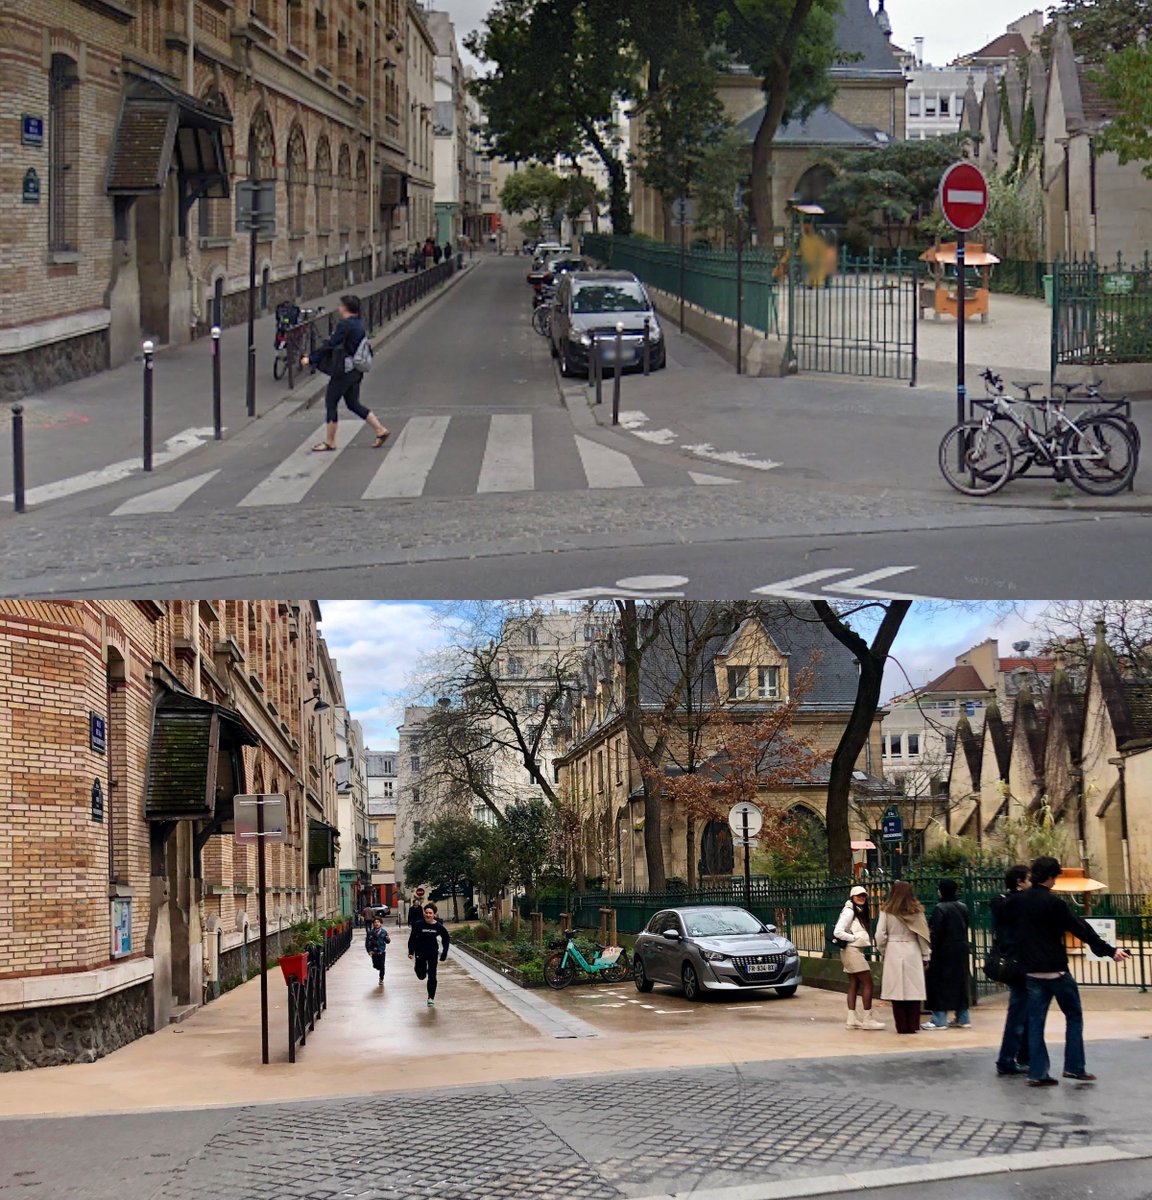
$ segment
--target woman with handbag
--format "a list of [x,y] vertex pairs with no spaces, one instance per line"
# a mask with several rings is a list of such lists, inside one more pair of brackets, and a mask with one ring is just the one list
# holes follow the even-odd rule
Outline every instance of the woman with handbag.
[[895,1027],[898,1034],[914,1034],[919,1032],[921,1007],[927,995],[925,971],[931,956],[931,937],[923,907],[907,881],[898,881],[893,884],[879,917],[875,937],[875,945],[884,954],[881,991],[882,998],[892,1003]]
[[[859,885],[851,889],[849,899],[842,910],[833,931],[832,938],[840,947],[841,962],[848,979],[848,992],[847,997],[848,1013],[846,1029],[880,1030],[885,1026],[874,1018],[872,1010],[874,983],[869,964],[863,952],[871,946],[867,890]],[[863,1003],[862,1016],[857,1010],[858,1001]]]

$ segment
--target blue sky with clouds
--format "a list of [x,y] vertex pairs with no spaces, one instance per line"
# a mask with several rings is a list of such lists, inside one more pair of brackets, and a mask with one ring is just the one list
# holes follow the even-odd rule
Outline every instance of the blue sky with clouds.
[[[340,670],[350,711],[364,726],[367,748],[376,750],[394,747],[406,696],[410,698],[421,659],[450,643],[453,605],[435,602],[321,601],[321,631]],[[915,603],[895,643],[893,661],[886,678],[885,698],[906,690],[909,684],[920,686],[952,664],[955,656],[986,637],[998,637],[1002,653],[1009,654],[1012,642],[1037,637],[1030,625],[1044,602],[965,603]]]

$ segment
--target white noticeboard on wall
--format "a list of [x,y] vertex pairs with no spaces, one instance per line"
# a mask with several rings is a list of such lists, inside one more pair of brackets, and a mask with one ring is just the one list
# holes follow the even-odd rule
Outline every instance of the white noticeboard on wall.
[[[235,829],[234,837],[237,842],[252,844],[262,840],[266,843],[284,843],[287,838],[287,800],[283,794],[249,794],[234,797]],[[261,815],[263,832],[262,839],[259,833]]]
[[[1093,928],[1101,939],[1111,945],[1116,945],[1116,920],[1112,918],[1086,918],[1086,923]],[[1084,944],[1083,949],[1086,957],[1098,961],[1103,961],[1091,949],[1088,945]]]

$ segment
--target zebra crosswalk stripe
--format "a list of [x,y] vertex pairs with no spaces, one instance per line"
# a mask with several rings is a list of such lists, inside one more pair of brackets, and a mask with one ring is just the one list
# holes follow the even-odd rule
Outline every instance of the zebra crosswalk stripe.
[[365,500],[373,499],[421,496],[429,474],[437,457],[450,421],[448,416],[416,416],[409,419],[391,447],[362,496]]
[[239,502],[239,507],[257,507],[298,503],[332,465],[360,430],[360,421],[340,421],[337,427],[337,450],[333,452],[314,452],[311,447],[324,440],[325,427],[321,426]]
[[576,442],[589,488],[642,487],[643,483],[636,469],[628,455],[581,436],[576,436]]
[[112,512],[111,516],[137,515],[175,512],[182,504],[219,474],[218,469],[130,498]]
[[534,490],[533,437],[531,414],[496,414],[491,417],[485,452],[477,488],[477,493],[521,491]]

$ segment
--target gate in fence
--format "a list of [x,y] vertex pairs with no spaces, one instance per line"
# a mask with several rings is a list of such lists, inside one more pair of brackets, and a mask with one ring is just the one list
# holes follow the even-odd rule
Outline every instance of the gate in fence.
[[1152,362],[1152,256],[1146,251],[1141,261],[1126,264],[1122,257],[1104,264],[1092,258],[1076,260],[1057,259],[1053,266],[1052,301],[1051,375],[1054,379],[1060,365],[1087,366]]
[[853,258],[842,252],[834,267],[802,249],[790,254],[786,265],[787,281],[785,309],[789,361],[798,372],[821,372],[916,381],[917,359],[917,280],[921,272],[915,262],[879,260],[870,253],[867,258]]

